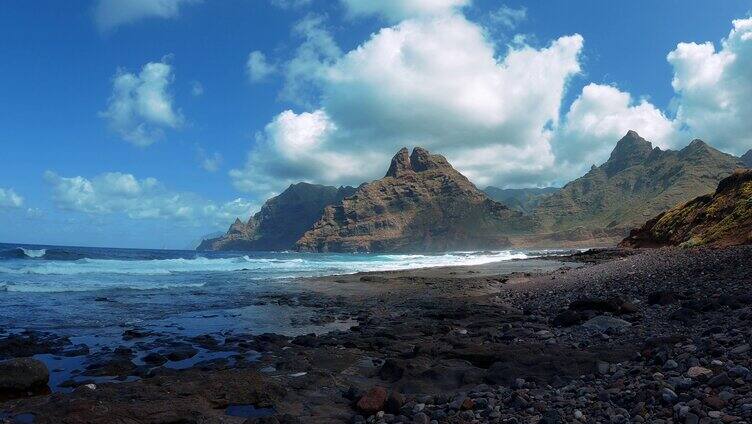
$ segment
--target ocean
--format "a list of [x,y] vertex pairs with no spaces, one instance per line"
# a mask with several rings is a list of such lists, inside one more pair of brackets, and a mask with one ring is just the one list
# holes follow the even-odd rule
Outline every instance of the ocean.
[[[71,346],[86,346],[88,354],[38,354],[33,356],[46,363],[51,372],[50,388],[55,391],[71,390],[66,381],[90,381],[83,372],[94,357],[123,348],[139,352],[133,362],[144,366],[142,359],[148,352],[158,351],[162,345],[207,335],[221,339],[230,335],[274,333],[291,336],[348,329],[357,323],[352,317],[334,317],[322,321],[320,311],[298,300],[306,290],[304,277],[311,277],[373,271],[459,265],[474,265],[528,258],[551,252],[502,251],[460,252],[430,255],[340,254],[317,254],[290,252],[202,252],[175,250],[128,249],[0,244],[0,339],[26,334],[50,334],[66,338]],[[184,368],[206,361],[241,357],[252,361],[254,356],[220,348],[208,349],[197,346],[198,354],[188,360],[166,363],[165,368]],[[124,336],[131,330],[150,335],[133,341]],[[100,377],[96,382],[115,381],[114,377]],[[274,301],[274,297],[287,299],[283,302]]]
[[523,251],[459,252],[433,255],[359,254],[317,254],[290,252],[203,252],[176,250],[131,249],[0,244],[0,327],[51,330],[111,327],[158,320],[193,312],[234,309],[254,304],[259,293],[298,290],[298,278],[372,271],[458,265],[473,265],[531,257],[532,253]]

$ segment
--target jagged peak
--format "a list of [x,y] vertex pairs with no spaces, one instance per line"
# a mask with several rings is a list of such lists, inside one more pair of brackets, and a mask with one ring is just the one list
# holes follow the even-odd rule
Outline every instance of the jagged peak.
[[409,172],[413,172],[409,153],[408,148],[404,147],[398,151],[392,159],[390,166],[385,176],[386,177],[397,177],[405,173]]
[[652,153],[653,149],[652,143],[643,138],[635,131],[629,130],[626,135],[618,141],[608,160],[604,165],[606,172],[611,175],[625,169],[638,164],[642,162]]
[[420,147],[415,147],[410,157],[410,161],[412,168],[415,172],[421,172],[432,169],[446,168],[450,166],[447,160],[442,155],[433,155],[425,149]]
[[742,156],[741,155],[741,159],[744,165],[749,168],[752,168],[752,149],[749,150],[749,151]]

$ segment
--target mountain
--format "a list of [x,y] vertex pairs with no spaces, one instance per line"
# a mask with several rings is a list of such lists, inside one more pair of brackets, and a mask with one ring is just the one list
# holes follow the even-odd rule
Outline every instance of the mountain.
[[223,236],[203,241],[196,250],[224,250],[271,251],[292,249],[295,243],[313,224],[321,215],[325,207],[338,202],[355,192],[355,188],[347,186],[338,188],[301,182],[290,186],[278,196],[272,198],[265,202],[260,211],[253,216],[245,223],[237,219]]
[[533,212],[538,233],[555,235],[568,234],[581,238],[594,234],[621,239],[632,228],[675,205],[713,191],[720,180],[730,175],[734,170],[743,166],[739,158],[720,152],[700,140],[694,140],[681,151],[663,150],[656,147],[633,131],[629,131],[617,144],[607,161],[599,167],[593,166],[587,174],[567,184],[559,191],[542,199]]
[[747,153],[742,156],[741,159],[744,164],[747,168],[752,168],[752,149],[750,149]]
[[515,210],[525,213],[531,213],[540,202],[542,198],[546,197],[560,190],[561,189],[553,187],[539,188],[507,189],[502,189],[492,186],[488,186],[483,190],[490,198],[507,206]]
[[752,170],[740,170],[720,182],[714,194],[701,196],[687,203],[679,205],[652,219],[640,228],[632,231],[629,237],[620,244],[623,247],[694,246],[698,245],[727,246],[752,243]]
[[417,146],[410,155],[405,147],[395,155],[384,178],[361,186],[353,195],[344,199],[339,203],[326,208],[322,217],[297,243],[296,248],[303,251],[336,251],[415,252],[501,248],[510,245],[506,235],[532,230],[532,222],[522,214],[492,200],[449,164],[443,156],[432,154]]

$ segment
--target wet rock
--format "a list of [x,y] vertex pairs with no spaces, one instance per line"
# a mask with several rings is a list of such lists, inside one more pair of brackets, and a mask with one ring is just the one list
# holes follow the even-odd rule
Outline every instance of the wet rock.
[[42,388],[46,388],[49,380],[49,372],[45,364],[38,360],[30,358],[18,358],[0,362],[0,391],[15,394]]
[[405,403],[405,398],[400,392],[396,391],[392,391],[387,400],[385,407],[385,411],[392,414],[398,414]]
[[658,291],[648,294],[648,305],[661,305],[665,306],[673,303],[677,301],[675,293],[668,291]]
[[199,351],[193,347],[189,345],[181,345],[173,348],[167,351],[165,355],[169,361],[175,362],[184,360],[189,359],[195,356]]
[[379,376],[383,381],[393,382],[397,381],[402,378],[405,372],[405,366],[404,362],[392,358],[388,358],[383,364],[379,371]]

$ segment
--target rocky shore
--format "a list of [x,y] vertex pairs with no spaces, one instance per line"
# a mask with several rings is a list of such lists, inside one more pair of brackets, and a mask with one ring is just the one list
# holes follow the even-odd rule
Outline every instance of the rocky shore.
[[[0,405],[0,422],[41,423],[289,423],[331,422],[408,423],[752,423],[752,291],[752,246],[721,249],[607,250],[549,259],[478,266],[360,274],[309,280],[304,294],[269,294],[258,301],[316,308],[318,322],[353,321],[350,329],[292,337],[270,334],[208,334],[187,340],[162,339],[127,328],[123,334],[123,347],[107,352],[88,352],[88,347],[45,333],[0,333],[0,359],[47,355],[84,359],[79,376],[68,383],[69,391],[40,395],[37,380],[20,389],[2,375],[4,401]],[[223,352],[181,369],[166,366],[195,358],[198,352]],[[115,376],[123,382],[101,382],[101,376]]]

